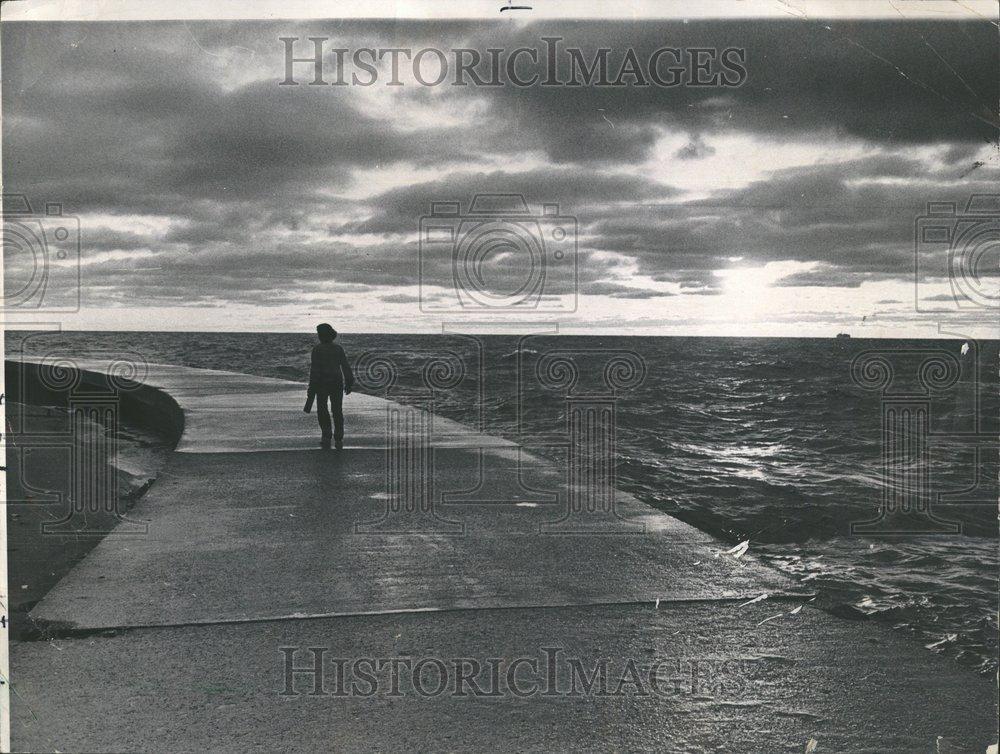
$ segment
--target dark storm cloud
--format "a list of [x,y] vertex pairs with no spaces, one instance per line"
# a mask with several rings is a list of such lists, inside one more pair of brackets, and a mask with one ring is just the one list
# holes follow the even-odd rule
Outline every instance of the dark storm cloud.
[[245,237],[239,230],[249,230],[247,223],[242,222],[240,214],[231,211],[224,216],[210,220],[193,220],[181,225],[173,227],[165,234],[164,240],[173,243],[189,244],[202,247],[212,242],[235,241]]
[[497,171],[486,173],[455,173],[436,181],[411,185],[389,191],[365,201],[372,214],[365,219],[330,228],[331,234],[368,233],[415,234],[421,217],[430,214],[432,202],[460,202],[462,212],[467,213],[475,195],[504,193],[523,197],[530,213],[538,215],[543,204],[558,204],[564,216],[596,206],[606,207],[618,203],[629,203],[672,196],[677,193],[674,189],[637,176],[600,174],[583,168],[555,167],[516,173]]
[[88,250],[95,251],[126,251],[150,248],[151,240],[147,234],[116,230],[100,227],[96,228],[88,229],[86,241]]
[[822,267],[784,280],[787,285],[856,286],[865,280],[903,278],[912,274],[914,255],[914,223],[931,200],[965,202],[970,192],[990,193],[1000,173],[997,167],[985,167],[975,178],[958,183],[953,170],[932,171],[922,161],[895,157],[859,160],[774,171],[769,177],[738,190],[717,191],[708,199],[691,202],[671,202],[626,208],[618,207],[582,226],[595,248],[627,254],[639,262],[639,272],[663,281],[683,277],[711,286],[711,270],[729,266],[728,259],[738,257],[758,264],[773,261],[818,262]]
[[625,299],[647,299],[672,296],[676,294],[649,289],[640,288],[602,281],[595,281],[582,287],[581,293],[589,295],[600,295]]
[[[218,244],[192,251],[184,247],[164,247],[152,256],[85,262],[84,276],[88,283],[86,293],[92,288],[121,288],[133,294],[138,288],[171,291],[180,296],[186,295],[230,298],[242,291],[265,291],[267,300],[279,304],[295,297],[283,292],[335,294],[372,292],[380,282],[398,285],[415,278],[411,264],[404,272],[391,273],[389,262],[400,257],[394,248],[344,248],[338,244],[303,244],[278,244],[261,247],[233,244]],[[339,260],[351,260],[347,265],[340,265]]]
[[563,37],[562,47],[581,47],[590,59],[601,46],[621,51],[631,46],[645,60],[658,48],[746,48],[748,78],[741,87],[506,87],[476,92],[489,99],[497,129],[543,145],[550,159],[557,162],[638,162],[648,156],[655,129],[662,128],[706,135],[734,130],[764,134],[779,139],[821,133],[845,135],[887,145],[950,142],[980,145],[996,140],[999,54],[995,28],[988,23],[868,22],[681,22],[652,24],[533,24],[506,39],[506,45],[542,48],[541,37]]
[[[257,82],[218,98],[207,109],[192,112],[191,129],[180,129],[164,142],[162,155],[169,165],[166,171],[166,185],[179,191],[192,190],[204,196],[230,195],[271,197],[288,187],[346,184],[350,177],[349,168],[374,165],[379,161],[393,162],[410,153],[399,136],[380,128],[374,119],[364,117],[339,96],[300,95],[267,82]],[[434,142],[421,144],[427,151]],[[421,143],[420,136],[413,136],[413,142]]]
[[[352,169],[408,159],[426,163],[453,158],[455,150],[444,141],[447,129],[431,128],[402,135],[358,111],[348,91],[281,88],[270,80],[251,82],[229,89],[205,67],[206,51],[192,47],[191,40],[172,26],[159,36],[148,28],[80,27],[79,41],[59,51],[56,67],[46,60],[54,52],[29,34],[22,37],[5,26],[4,134],[6,183],[35,196],[59,196],[77,212],[98,210],[183,215],[213,211],[198,204],[228,204],[245,200],[278,206],[311,201],[317,188],[336,188],[350,183]],[[10,62],[20,52],[28,59],[9,74]]]
[[898,278],[900,270],[896,269],[891,272],[874,272],[846,270],[828,265],[824,265],[816,270],[792,274],[780,279],[774,284],[781,287],[798,287],[802,286],[825,287],[839,287],[856,288],[866,282]]
[[[159,216],[169,221],[163,231],[86,226],[84,251],[134,251],[138,256],[86,265],[88,280],[103,294],[119,285],[140,300],[240,300],[267,292],[267,301],[295,300],[296,294],[373,292],[417,283],[416,228],[434,200],[469,201],[476,192],[520,192],[532,207],[559,202],[562,213],[578,219],[581,292],[622,297],[665,295],[616,283],[624,273],[616,255],[629,258],[641,276],[678,284],[684,296],[718,293],[716,271],[737,258],[747,265],[786,260],[815,263],[815,269],[784,279],[787,285],[839,286],[910,275],[913,223],[930,199],[963,202],[970,191],[994,191],[998,164],[976,159],[977,150],[997,134],[998,45],[990,23],[743,22],[735,23],[584,23],[483,26],[415,23],[141,24],[3,25],[4,190],[27,193],[35,202],[62,201],[69,212]],[[283,68],[279,35],[329,34],[333,46],[543,47],[542,36],[557,36],[592,55],[596,47],[635,48],[642,59],[659,47],[746,47],[748,78],[740,88],[583,87],[407,88],[394,93],[400,106],[474,105],[469,127],[422,120],[403,131],[362,106],[362,93],[350,87],[278,87]],[[780,150],[787,140],[831,144],[829,163],[776,171],[745,188],[716,190],[697,202],[641,175],[638,168],[664,133],[687,139],[675,157],[692,161],[712,156],[718,136],[749,134]],[[404,164],[416,166],[410,184],[361,200],[344,198],[360,174]],[[481,157],[498,164],[531,151],[549,162],[526,172],[483,172],[471,166]],[[837,139],[846,136],[898,155],[836,162]],[[454,272],[443,257],[425,264],[426,282],[447,286]],[[935,168],[908,152],[927,145],[937,148],[941,165]]]

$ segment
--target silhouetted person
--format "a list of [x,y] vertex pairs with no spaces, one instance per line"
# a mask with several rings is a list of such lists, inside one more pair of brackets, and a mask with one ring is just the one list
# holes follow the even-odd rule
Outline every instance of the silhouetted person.
[[[342,449],[344,432],[343,396],[351,392],[353,381],[353,375],[345,353],[342,347],[334,342],[337,332],[328,324],[324,323],[317,326],[316,330],[320,342],[312,348],[310,374],[307,403],[304,410],[309,413],[314,397],[318,402],[317,409],[318,419],[322,434],[320,446],[324,449],[330,449],[332,438],[337,450]],[[331,434],[331,408],[333,421],[333,431]]]

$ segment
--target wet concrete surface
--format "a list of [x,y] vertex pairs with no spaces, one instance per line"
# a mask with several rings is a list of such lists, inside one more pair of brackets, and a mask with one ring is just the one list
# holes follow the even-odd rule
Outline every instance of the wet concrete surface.
[[[371,751],[623,751],[756,753],[802,752],[811,738],[817,742],[816,752],[985,752],[996,726],[993,683],[956,669],[946,658],[916,650],[883,627],[837,620],[808,606],[793,615],[791,605],[714,603],[480,610],[136,630],[21,645],[14,653],[16,751]],[[308,673],[286,674],[287,663],[313,671],[319,655],[323,675]]]
[[[315,419],[300,412],[305,387],[284,381],[173,367],[154,368],[148,381],[170,394],[184,413],[184,434],[166,469],[124,522],[145,527],[142,535],[107,537],[31,611],[54,639],[17,644],[12,652],[15,749],[24,751],[495,750],[803,751],[810,737],[820,742],[816,751],[934,751],[938,735],[959,751],[982,751],[995,737],[996,688],[878,626],[841,620],[802,605],[808,595],[749,555],[735,559],[718,540],[618,492],[611,517],[587,513],[587,491],[568,484],[566,470],[458,425],[436,420],[437,433],[402,448],[385,426],[389,415],[411,411],[369,395],[345,400],[349,447],[340,453],[315,450]],[[591,670],[603,656],[623,667],[631,660],[642,676],[656,662],[674,691],[659,693],[522,694],[509,688],[496,695],[350,694],[284,693],[282,647],[326,647],[330,658],[496,659],[507,665],[557,646]],[[399,495],[401,476],[424,482]],[[268,410],[241,410],[250,398]],[[310,663],[304,648],[295,663]]]
[[[31,612],[35,620],[86,629],[232,620],[289,615],[322,615],[403,610],[703,599],[748,599],[764,593],[793,592],[791,583],[751,560],[720,555],[726,545],[623,494],[617,499],[620,534],[561,533],[555,523],[565,514],[565,496],[532,504],[475,501],[472,494],[456,495],[460,502],[438,506],[434,517],[391,513],[384,486],[385,456],[381,451],[177,455],[129,517],[149,527],[145,536],[109,536]],[[528,497],[523,487],[560,489],[561,475],[544,465],[522,469],[523,483],[517,483],[517,463],[470,451],[443,452],[430,493],[436,501],[445,491],[470,487],[468,470],[480,463],[507,465],[503,485],[495,467],[489,491],[498,500]]]

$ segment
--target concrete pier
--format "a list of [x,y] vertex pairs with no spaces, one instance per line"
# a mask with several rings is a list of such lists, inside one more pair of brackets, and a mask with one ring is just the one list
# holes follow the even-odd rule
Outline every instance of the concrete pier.
[[[815,738],[818,751],[935,751],[939,737],[956,751],[984,751],[996,738],[996,686],[878,626],[841,620],[811,608],[808,593],[752,558],[724,555],[727,545],[616,490],[611,527],[572,527],[575,476],[509,442],[377,397],[355,393],[345,398],[347,443],[343,452],[320,451],[315,417],[302,412],[306,386],[283,380],[151,364],[132,397],[175,413],[179,443],[163,473],[127,517],[31,611],[31,617],[53,639],[20,643],[12,652],[14,748],[21,751],[496,750],[802,751]],[[454,675],[458,664],[522,661],[512,689],[479,695],[454,683],[438,695],[390,688],[388,676],[345,694],[336,688],[336,662],[316,688],[316,650],[323,662],[336,658],[441,663]],[[570,689],[575,667],[590,670],[609,662],[607,691]],[[553,656],[565,687],[532,685],[532,657],[542,674]],[[103,362],[80,362],[85,380],[99,380],[113,367]],[[632,663],[643,682],[621,685],[622,669]],[[38,366],[24,363],[26,382]]]

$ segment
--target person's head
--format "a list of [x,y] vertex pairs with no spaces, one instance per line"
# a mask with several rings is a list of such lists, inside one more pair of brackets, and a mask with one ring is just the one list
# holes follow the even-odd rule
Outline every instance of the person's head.
[[326,323],[322,323],[317,325],[316,329],[319,340],[324,343],[332,343],[337,336],[336,330],[330,325]]

